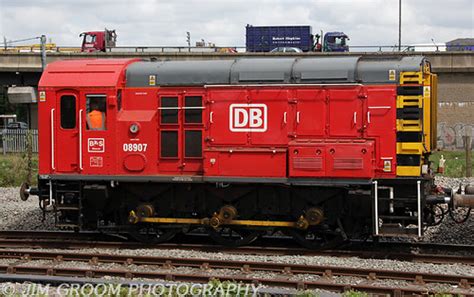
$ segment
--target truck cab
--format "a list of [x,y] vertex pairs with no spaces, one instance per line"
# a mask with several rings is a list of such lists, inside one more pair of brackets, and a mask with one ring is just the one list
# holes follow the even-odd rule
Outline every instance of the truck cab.
[[107,48],[115,47],[116,43],[116,38],[117,36],[115,30],[109,30],[105,29],[104,31],[93,31],[83,32],[78,36],[83,37],[81,48],[81,52],[105,52]]
[[347,44],[346,40],[350,40],[348,36],[342,32],[327,32],[324,36],[323,52],[347,52],[349,51],[349,47]]

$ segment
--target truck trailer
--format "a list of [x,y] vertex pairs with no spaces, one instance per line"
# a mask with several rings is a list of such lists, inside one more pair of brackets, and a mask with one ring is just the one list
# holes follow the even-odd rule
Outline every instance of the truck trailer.
[[312,35],[312,27],[307,25],[297,26],[258,26],[246,25],[246,52],[269,52],[276,48],[289,47],[299,48],[304,52],[317,51],[345,52],[349,50],[346,40],[349,39],[347,35],[342,32],[328,32],[325,34],[321,45],[320,40],[323,33]]

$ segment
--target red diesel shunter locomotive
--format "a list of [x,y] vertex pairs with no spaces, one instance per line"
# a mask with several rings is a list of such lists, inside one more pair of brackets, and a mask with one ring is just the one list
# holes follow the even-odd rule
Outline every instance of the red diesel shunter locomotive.
[[[112,59],[61,61],[48,64],[39,84],[39,175],[38,188],[23,187],[21,194],[25,200],[29,194],[38,194],[41,206],[52,205],[56,215],[56,226],[84,230],[126,231],[140,240],[158,242],[167,241],[179,232],[204,231],[221,244],[238,245],[249,243],[263,234],[279,231],[289,234],[306,247],[323,247],[347,238],[370,235],[378,236],[421,235],[425,227],[437,223],[436,204],[453,201],[447,192],[435,187],[428,158],[436,143],[436,75],[432,74],[429,62],[418,56],[394,57],[326,57],[301,58],[246,58],[227,60],[178,61],[151,61]],[[458,199],[460,205],[472,205],[472,195],[464,195]]]

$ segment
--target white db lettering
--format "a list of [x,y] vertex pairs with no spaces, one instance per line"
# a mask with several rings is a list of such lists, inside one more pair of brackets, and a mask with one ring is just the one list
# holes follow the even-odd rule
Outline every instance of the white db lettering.
[[250,109],[250,127],[252,128],[261,127],[263,124],[262,114],[263,115],[262,109]]
[[242,108],[235,108],[234,111],[235,114],[234,127],[239,128],[246,127],[248,124],[248,115],[247,110],[246,110]]
[[235,132],[265,132],[267,129],[267,106],[264,104],[231,104],[229,110],[229,127],[230,131]]

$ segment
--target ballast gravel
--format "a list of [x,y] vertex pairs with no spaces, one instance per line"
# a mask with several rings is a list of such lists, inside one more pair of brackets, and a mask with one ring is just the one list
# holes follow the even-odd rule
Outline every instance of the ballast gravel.
[[0,203],[1,207],[0,216],[0,230],[54,230],[54,217],[51,212],[47,213],[43,222],[43,214],[39,206],[38,198],[35,196],[30,196],[27,201],[22,201],[19,194],[20,189],[16,187],[10,187],[6,188],[0,188]]
[[[228,260],[246,262],[259,262],[310,265],[330,267],[344,267],[363,268],[371,271],[378,269],[403,272],[407,271],[421,273],[428,273],[470,276],[474,274],[474,266],[459,263],[455,264],[440,264],[409,262],[383,259],[362,259],[355,257],[306,256],[293,255],[289,256],[285,255],[249,255],[209,252],[187,250],[171,249],[162,250],[158,249],[87,249],[87,251],[75,250],[69,250],[67,252],[95,254],[98,256],[101,254],[158,257],[162,257],[172,260],[174,258],[180,259],[187,258],[217,260]],[[57,253],[64,252],[64,250],[54,249],[42,249],[42,251]],[[70,267],[77,267],[90,264],[83,262],[76,262]],[[71,265],[72,261],[65,261],[58,264],[59,265]],[[146,265],[129,265],[129,267],[135,267],[146,268]],[[108,265],[110,264],[99,263],[98,266]]]
[[[227,260],[267,262],[348,267],[357,267],[371,269],[380,269],[402,271],[425,272],[441,274],[474,275],[474,267],[462,264],[441,264],[415,263],[390,260],[363,259],[352,257],[347,258],[316,256],[276,256],[254,255],[240,255],[224,253],[211,253],[199,251],[147,249],[119,250],[92,249],[71,252],[77,252],[117,254],[144,256],[158,256],[172,258],[202,258],[220,260]],[[2,208],[0,215],[0,230],[55,230],[53,213],[48,212],[43,221],[43,215],[38,206],[37,197],[33,196],[25,202],[19,199],[19,188],[0,188],[0,201]],[[421,241],[441,243],[474,244],[474,210],[465,224],[457,224],[447,215],[441,224],[426,231]],[[441,177],[436,177],[436,184],[456,189],[461,184],[474,184],[474,178],[466,179]],[[90,263],[65,261],[56,263],[57,267],[72,268],[85,268],[90,267]],[[21,264],[16,260],[0,259],[0,264],[33,265],[44,265],[51,262],[45,261],[29,261]],[[334,277],[335,282],[355,284],[366,283],[368,279],[345,277]],[[390,285],[403,287],[411,284],[403,281],[387,280],[377,280],[369,284]],[[284,276],[280,274],[256,271],[249,274],[248,277],[270,278]],[[143,270],[158,271],[163,271],[163,268],[155,266],[141,266],[131,265],[126,268],[135,271]],[[123,268],[123,265],[98,263],[95,267],[106,269],[116,269]],[[180,267],[174,272],[185,273],[203,273],[199,269]],[[453,289],[449,286],[438,284],[427,284],[428,287],[440,291]],[[222,270],[212,270],[214,275],[233,275],[238,273],[234,270]],[[318,280],[319,276],[309,275],[295,275],[296,279],[313,280]],[[461,210],[457,215],[465,214],[467,210]],[[45,249],[45,251],[57,252],[61,250],[51,250]]]
[[[150,265],[127,265],[111,263],[106,263],[92,264],[84,262],[70,261],[57,262],[44,260],[36,260],[15,264],[18,266],[41,267],[39,266],[53,266],[56,268],[70,268],[89,269],[91,268],[103,270],[126,270],[132,272],[142,272],[169,273],[170,269],[167,269],[160,266]],[[334,276],[331,280],[335,283],[350,285],[357,285],[362,284],[374,286],[381,286],[400,287],[415,286],[413,282],[401,280],[384,279],[368,280],[367,278],[343,276]],[[278,279],[296,281],[305,281],[309,282],[316,281],[327,281],[322,277],[317,275],[307,274],[286,275],[280,273],[257,271],[254,271],[244,274],[244,277],[250,279]],[[242,271],[231,269],[213,269],[205,271],[197,268],[183,267],[176,267],[171,270],[175,274],[195,274],[206,275],[210,277],[222,275],[231,276],[242,277]],[[428,283],[422,287],[431,289],[438,292],[454,291],[458,287],[445,284],[438,284]],[[474,288],[466,292],[474,293]],[[441,264],[437,269],[443,269]],[[16,263],[11,260],[10,264]],[[412,267],[406,270],[411,270]],[[156,279],[151,281],[158,281]]]

